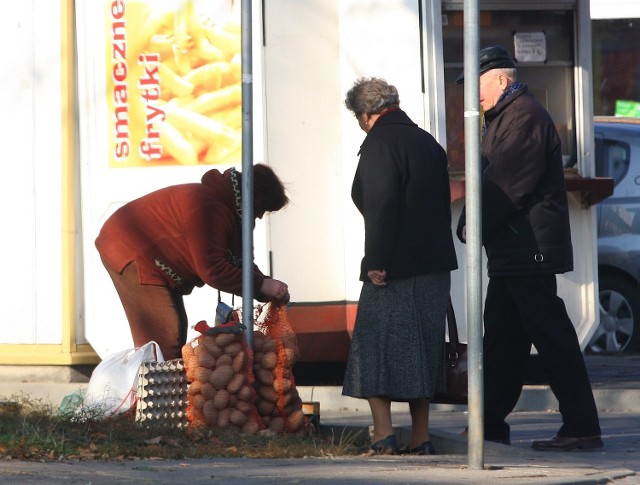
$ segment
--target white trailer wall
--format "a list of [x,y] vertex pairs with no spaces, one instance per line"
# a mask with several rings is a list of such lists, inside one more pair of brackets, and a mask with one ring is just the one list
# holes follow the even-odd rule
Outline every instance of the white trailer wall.
[[350,189],[358,158],[358,150],[365,136],[352,115],[344,106],[344,95],[358,77],[384,77],[398,88],[402,106],[417,124],[424,126],[424,101],[421,87],[420,34],[418,3],[399,0],[343,0],[339,1],[313,0],[269,0],[265,5],[265,45],[264,49],[266,116],[266,141],[267,159],[287,181],[295,181],[289,186],[292,203],[285,211],[272,217],[271,244],[275,274],[289,283],[294,302],[309,302],[357,300],[360,292],[358,277],[364,242],[362,218],[351,202]]
[[0,203],[3,227],[2,240],[2,277],[0,281],[0,291],[3,310],[0,320],[1,344],[60,344],[62,340],[62,258],[61,131],[61,28],[60,2],[47,0],[24,0],[4,9],[0,31],[0,43],[5,46],[2,77],[3,95],[0,99],[0,139],[3,151],[2,161],[3,173],[0,179]]

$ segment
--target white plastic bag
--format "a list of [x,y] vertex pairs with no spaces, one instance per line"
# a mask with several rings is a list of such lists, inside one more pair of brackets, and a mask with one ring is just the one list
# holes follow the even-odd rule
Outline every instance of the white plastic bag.
[[155,341],[151,341],[137,349],[129,349],[110,355],[101,361],[92,373],[88,386],[84,394],[83,407],[105,416],[124,413],[128,411],[136,404],[137,396],[137,381],[139,368],[142,363],[149,362],[160,362],[164,360],[159,345]]

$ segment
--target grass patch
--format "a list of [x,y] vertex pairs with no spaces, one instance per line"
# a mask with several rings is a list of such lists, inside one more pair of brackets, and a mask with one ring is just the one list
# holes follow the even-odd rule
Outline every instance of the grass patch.
[[20,394],[0,403],[0,458],[45,461],[84,460],[173,459],[216,457],[288,458],[355,455],[366,440],[365,433],[344,432],[337,434],[331,429],[322,427],[311,436],[301,436],[286,434],[277,435],[262,431],[254,435],[248,435],[237,432],[189,427],[180,428],[136,423],[133,413],[109,418],[93,415],[62,416],[46,402],[34,400]]

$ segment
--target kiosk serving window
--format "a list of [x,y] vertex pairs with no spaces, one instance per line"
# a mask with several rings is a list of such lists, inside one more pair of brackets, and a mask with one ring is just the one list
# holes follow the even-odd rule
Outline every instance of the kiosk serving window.
[[[561,137],[564,163],[566,168],[575,165],[577,160],[576,139],[574,69],[575,64],[574,31],[574,10],[534,10],[530,2],[526,8],[519,2],[510,2],[510,11],[504,3],[501,10],[492,10],[481,4],[480,19],[480,47],[500,44],[507,49],[516,62],[519,81],[528,85],[529,90],[548,110],[555,122]],[[463,14],[461,2],[443,2],[443,41],[446,108],[447,147],[452,172],[464,171],[464,87],[454,82],[463,68],[464,51],[463,42]]]

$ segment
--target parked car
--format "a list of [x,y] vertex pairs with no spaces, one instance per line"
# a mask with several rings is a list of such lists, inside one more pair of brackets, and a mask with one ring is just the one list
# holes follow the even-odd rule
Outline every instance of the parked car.
[[640,118],[596,117],[594,123],[596,154],[596,175],[614,178],[614,193],[597,205],[599,294],[600,308],[600,324],[586,348],[592,352],[621,352],[638,350],[640,346],[640,137]]

